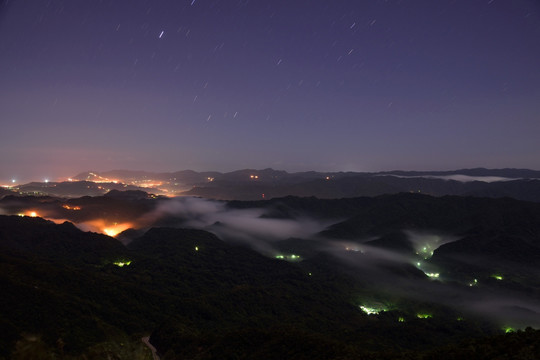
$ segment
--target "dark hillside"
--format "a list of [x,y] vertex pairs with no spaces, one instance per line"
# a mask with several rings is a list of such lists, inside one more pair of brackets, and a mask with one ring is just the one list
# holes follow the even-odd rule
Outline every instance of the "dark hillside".
[[[289,238],[270,243],[280,254],[270,258],[235,242],[229,244],[210,232],[197,229],[159,228],[131,232],[133,240],[127,247],[107,236],[83,232],[70,223],[57,224],[38,218],[0,215],[0,285],[4,292],[0,302],[3,357],[32,358],[29,351],[60,355],[105,357],[109,350],[119,359],[150,355],[139,340],[147,334],[164,359],[190,358],[199,359],[230,358],[390,359],[452,358],[453,354],[471,354],[470,346],[477,347],[473,355],[479,357],[505,353],[492,339],[510,319],[520,326],[536,323],[539,318],[540,284],[538,280],[540,253],[540,204],[514,200],[448,196],[440,198],[407,193],[389,196],[327,200],[289,197],[255,202],[229,202],[219,211],[261,209],[261,218],[295,220],[309,216],[324,222],[332,218],[338,222],[313,239]],[[120,209],[133,202],[134,215],[156,205],[140,193],[114,194],[107,197],[72,199],[76,203],[89,208],[109,202]],[[535,353],[535,330],[497,338],[504,343],[531,344],[522,357]],[[57,204],[55,199],[45,199],[47,204]]]

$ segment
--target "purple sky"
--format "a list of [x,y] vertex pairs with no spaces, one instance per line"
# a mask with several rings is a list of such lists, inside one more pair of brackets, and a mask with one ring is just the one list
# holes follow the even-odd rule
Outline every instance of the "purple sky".
[[409,1],[309,0],[13,0],[0,2],[0,182],[13,178],[23,181],[73,175],[84,170],[128,169],[158,171],[172,171],[185,169],[228,171],[243,168],[272,168],[288,170],[354,171],[454,169],[468,167],[522,167],[540,169],[540,2],[533,0],[413,0]]

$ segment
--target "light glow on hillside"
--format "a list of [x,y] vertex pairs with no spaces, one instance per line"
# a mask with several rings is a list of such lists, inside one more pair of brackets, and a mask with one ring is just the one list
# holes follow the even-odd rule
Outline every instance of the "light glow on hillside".
[[109,236],[114,237],[120,233],[135,226],[132,222],[115,222],[102,219],[97,219],[95,220],[77,223],[75,225],[80,229],[84,231],[88,231],[101,233]]
[[109,236],[114,237],[120,233],[132,227],[132,223],[120,223],[122,224],[117,223],[113,223],[113,224],[108,226],[101,229],[103,233]]
[[373,307],[362,305],[359,306],[359,307],[362,311],[368,315],[376,315],[382,312],[386,311],[386,309],[385,308]]
[[119,267],[129,266],[131,263],[131,261],[129,260],[121,260],[123,261],[119,261],[113,262],[113,264]]
[[302,260],[301,256],[293,254],[285,255],[280,254],[275,256],[276,259],[291,261],[300,261]]
[[80,210],[82,209],[78,206],[72,206],[65,204],[61,206],[64,207],[62,208],[69,210],[73,210],[75,211]]

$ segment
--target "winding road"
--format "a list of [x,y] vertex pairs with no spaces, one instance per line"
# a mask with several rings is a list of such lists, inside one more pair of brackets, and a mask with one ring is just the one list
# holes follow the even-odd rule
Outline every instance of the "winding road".
[[149,336],[146,336],[141,339],[144,344],[152,351],[153,360],[160,360],[160,358],[157,354],[157,350],[156,349],[149,341]]

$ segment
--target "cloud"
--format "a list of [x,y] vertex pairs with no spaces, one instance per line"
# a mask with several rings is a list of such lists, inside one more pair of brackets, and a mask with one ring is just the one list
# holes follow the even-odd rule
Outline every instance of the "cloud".
[[499,182],[506,181],[519,180],[523,178],[513,178],[493,176],[473,176],[460,174],[446,175],[427,175],[409,176],[401,175],[389,174],[387,175],[402,178],[426,178],[446,180],[451,180],[461,182],[468,182],[477,181],[490,183],[493,182]]
[[259,250],[265,249],[265,253],[271,252],[272,247],[271,243],[290,238],[310,238],[328,226],[328,222],[317,221],[306,216],[296,219],[280,219],[264,217],[265,210],[261,208],[241,209],[231,209],[223,202],[191,197],[179,197],[171,199],[162,200],[155,210],[147,214],[141,218],[141,222],[149,226],[157,224],[178,227],[188,227],[201,229],[209,231],[226,241],[246,243]]

